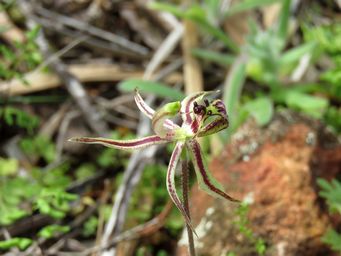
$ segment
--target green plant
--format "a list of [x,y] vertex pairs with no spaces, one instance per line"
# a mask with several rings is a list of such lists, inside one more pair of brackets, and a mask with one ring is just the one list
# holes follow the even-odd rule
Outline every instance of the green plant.
[[[24,111],[14,107],[7,106],[7,107],[0,108],[0,121],[2,120],[9,126],[15,126],[15,125],[26,130],[29,134],[33,134],[34,129],[38,127],[39,123],[39,118]],[[0,127],[2,126],[0,122]]]
[[31,70],[33,69],[42,62],[42,57],[36,44],[35,41],[38,35],[40,28],[35,26],[35,28],[26,32],[26,42],[14,42],[15,51],[9,46],[3,45],[5,44],[0,45],[0,59],[3,59],[0,63],[0,79],[7,80],[14,78],[24,79],[22,73],[25,71]]
[[[172,102],[167,104],[155,111],[146,104],[136,89],[135,101],[141,112],[151,119],[153,129],[156,134],[148,137],[137,139],[124,141],[101,138],[75,137],[68,141],[92,144],[100,144],[105,146],[124,150],[145,148],[152,145],[176,142],[176,145],[173,151],[168,168],[166,181],[167,185],[167,189],[172,200],[180,211],[184,218],[190,234],[194,230],[191,224],[188,208],[185,203],[181,201],[176,192],[175,179],[175,170],[182,153],[185,154],[185,146],[190,155],[198,180],[199,186],[210,195],[225,199],[232,201],[239,201],[226,194],[223,190],[223,186],[216,181],[212,175],[208,172],[199,143],[197,142],[196,138],[214,134],[228,127],[228,121],[225,106],[221,100],[215,100],[211,102],[203,98],[214,92],[199,92],[188,96],[180,102]],[[169,119],[179,114],[184,122],[180,127]],[[190,243],[191,255],[193,255],[194,247],[193,242],[189,238]],[[183,192],[184,202],[187,197],[187,193]]]
[[32,158],[37,157],[42,157],[47,163],[51,163],[55,158],[56,154],[56,150],[55,146],[51,141],[51,140],[43,136],[33,136],[31,137],[26,137],[20,140],[19,144],[22,150],[26,153],[28,157]]
[[260,256],[265,255],[266,250],[266,246],[265,241],[261,238],[257,237],[257,236],[249,227],[250,224],[247,216],[249,211],[249,204],[248,204],[244,202],[239,205],[239,206],[236,211],[236,216],[238,216],[238,218],[234,223],[234,224],[238,229],[241,234],[251,243],[254,247],[255,252]]
[[20,249],[20,250],[24,250],[29,247],[32,243],[33,242],[31,239],[19,237],[15,237],[4,241],[0,241],[0,248],[1,250],[5,250],[9,249],[13,247],[16,247]]
[[82,233],[83,236],[88,237],[95,234],[97,229],[98,223],[98,218],[94,216],[92,216],[84,223]]
[[43,228],[38,232],[38,236],[43,238],[48,239],[60,234],[62,234],[68,232],[69,232],[70,228],[69,226],[64,226],[53,224],[55,225],[50,225],[46,226]]
[[[332,213],[336,213],[341,214],[341,185],[340,181],[336,180],[335,179],[330,182],[327,181],[323,179],[318,179],[317,182],[321,190],[318,194],[325,199],[329,208]],[[327,244],[334,250],[340,253],[341,253],[341,234],[332,229],[330,229],[322,236],[322,241]]]
[[[223,136],[227,139],[248,116],[253,116],[260,125],[266,125],[271,119],[274,112],[274,105],[285,105],[290,108],[303,112],[316,118],[321,118],[327,110],[329,100],[314,95],[304,90],[303,86],[295,85],[286,86],[286,78],[291,74],[303,56],[308,55],[313,55],[316,48],[316,42],[311,40],[294,48],[287,50],[288,32],[291,0],[282,0],[282,8],[277,23],[273,26],[266,30],[262,30],[255,22],[250,22],[251,33],[247,37],[247,41],[238,58],[234,55],[240,51],[226,35],[219,25],[220,21],[239,12],[269,4],[276,1],[245,0],[232,5],[224,11],[221,1],[205,1],[201,4],[193,4],[185,8],[180,7],[166,3],[153,3],[152,7],[156,9],[170,12],[183,19],[189,19],[196,23],[202,29],[219,41],[223,42],[228,49],[232,50],[233,55],[229,54],[216,53],[210,50],[200,49],[194,49],[193,54],[198,57],[209,61],[218,63],[224,67],[233,64],[230,76],[225,86],[224,99],[231,122],[231,129]],[[241,97],[246,78],[250,78],[258,83],[260,87],[253,99],[249,97],[243,97],[248,100],[243,102]]]
[[[320,79],[323,85],[320,91],[325,94],[334,101],[341,102],[341,56],[340,58],[341,50],[341,24],[331,24],[322,26],[312,27],[307,25],[303,27],[304,37],[306,41],[315,41],[318,47],[316,52],[313,57],[317,59],[324,55],[328,57],[332,62],[333,66],[321,74]],[[324,121],[337,132],[340,133],[341,131],[341,125],[340,121],[341,117],[341,110],[336,107],[330,107],[326,112],[324,116]]]
[[10,167],[10,171],[2,169],[0,169],[0,225],[7,225],[12,223],[19,219],[32,213],[32,211],[36,209],[42,213],[55,218],[63,218],[70,210],[69,203],[77,198],[76,195],[65,192],[65,190],[72,180],[64,174],[67,166],[59,166],[47,172],[37,169],[33,170],[32,176],[17,176],[18,168],[18,164],[11,159],[1,159],[0,168],[5,167],[5,168]]
[[[60,219],[66,216],[71,210],[70,203],[77,199],[77,195],[66,192],[67,188],[71,182],[71,178],[66,175],[66,171],[69,170],[68,164],[64,164],[47,171],[42,170],[38,168],[34,168],[28,173],[19,176],[19,162],[15,159],[10,159],[0,158],[0,225],[9,225],[22,218],[30,215],[37,211],[43,214],[48,215],[56,219]],[[15,247],[23,250],[30,246],[32,242],[30,238],[14,237],[11,239],[0,242],[0,249],[5,250]],[[41,237],[48,239],[58,234],[69,231],[69,227],[65,226],[52,225],[44,227],[38,234]],[[23,173],[23,169],[20,172]]]
[[139,79],[131,79],[121,82],[119,85],[120,90],[127,92],[134,91],[137,86],[143,91],[146,93],[151,93],[157,96],[171,100],[182,100],[180,99],[184,98],[184,94],[181,91],[174,88],[170,88],[170,87],[158,82],[148,81],[143,80]]

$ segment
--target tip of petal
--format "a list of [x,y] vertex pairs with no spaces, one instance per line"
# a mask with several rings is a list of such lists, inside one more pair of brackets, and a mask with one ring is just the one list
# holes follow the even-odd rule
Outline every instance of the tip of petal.
[[83,138],[81,137],[72,137],[74,138],[70,138],[66,141],[71,142],[83,142]]

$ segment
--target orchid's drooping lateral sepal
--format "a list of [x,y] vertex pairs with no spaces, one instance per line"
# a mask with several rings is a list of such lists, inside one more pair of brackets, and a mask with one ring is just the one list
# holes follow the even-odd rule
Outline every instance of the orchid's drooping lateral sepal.
[[200,188],[209,194],[215,197],[219,197],[231,201],[235,202],[239,202],[239,200],[235,199],[224,192],[223,187],[211,174],[208,170],[204,159],[202,155],[201,149],[199,144],[196,140],[192,139],[187,142],[186,145],[190,153],[191,158],[193,163]]
[[172,154],[170,161],[168,166],[166,183],[168,192],[172,200],[176,206],[180,211],[189,227],[191,228],[194,233],[196,232],[192,226],[190,218],[186,212],[182,202],[181,201],[178,196],[176,191],[175,180],[175,173],[178,162],[185,144],[183,143],[185,142],[177,142]]
[[[167,189],[172,200],[182,214],[186,222],[195,234],[194,228],[192,227],[190,218],[176,192],[175,179],[175,173],[176,167],[184,147],[190,152],[191,159],[193,163],[200,188],[207,192],[208,194],[235,202],[239,202],[224,191],[223,186],[212,176],[208,170],[199,145],[196,138],[209,135],[220,131],[228,127],[229,123],[224,103],[220,100],[215,100],[211,102],[204,98],[206,96],[215,92],[199,92],[189,95],[181,102],[173,102],[165,105],[156,111],[146,104],[136,88],[135,93],[135,101],[140,111],[152,120],[152,127],[156,135],[138,139],[124,141],[101,138],[92,138],[82,137],[69,139],[69,141],[91,144],[100,144],[109,147],[126,150],[131,149],[141,149],[153,145],[171,142],[177,142],[169,163],[167,174]],[[181,127],[173,122],[170,118],[172,118],[177,115],[181,115],[183,122]]]
[[104,138],[99,138],[81,137],[77,137],[69,139],[69,141],[73,142],[77,142],[89,144],[100,144],[108,147],[125,150],[130,150],[141,149],[149,146],[167,143],[168,141],[159,137],[159,136],[154,135],[152,136],[146,137],[138,139],[128,140],[115,140]]

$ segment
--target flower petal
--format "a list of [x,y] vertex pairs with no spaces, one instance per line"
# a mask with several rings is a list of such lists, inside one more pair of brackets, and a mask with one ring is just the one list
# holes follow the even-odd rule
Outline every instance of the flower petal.
[[191,94],[181,101],[181,110],[183,122],[190,125],[192,123],[193,119],[191,112],[193,107],[193,102],[197,99],[201,99],[205,93],[204,91],[200,91],[202,92],[198,92]]
[[[134,95],[135,102],[140,111],[144,114],[149,118],[152,119],[155,113],[155,110],[150,107],[143,99],[139,93],[138,89],[136,87],[135,92],[135,97]],[[165,126],[170,127],[168,128],[173,128],[177,126],[174,122],[168,119],[166,120],[165,121]]]
[[165,105],[154,113],[152,120],[152,126],[153,130],[156,134],[162,138],[169,140],[173,140],[179,138],[174,136],[177,135],[181,135],[181,129],[178,125],[174,124],[174,126],[170,127],[167,122],[167,120],[172,121],[167,118],[173,117],[178,114],[178,113],[180,109],[180,102],[172,102]]
[[109,147],[119,149],[128,150],[139,149],[147,147],[153,145],[165,143],[170,142],[168,141],[163,139],[158,136],[154,135],[152,136],[130,140],[115,140],[104,138],[99,138],[81,137],[77,137],[69,139],[69,141],[73,142],[77,142],[89,144],[100,144]]
[[135,92],[135,97],[134,95],[135,102],[140,111],[145,114],[145,115],[151,119],[152,119],[153,116],[155,112],[155,110],[150,107],[143,99],[139,93],[138,89],[136,87]]
[[192,112],[192,110],[194,101],[199,101],[205,96],[209,94],[215,93],[218,91],[199,91],[201,92],[196,92],[191,94],[184,99],[181,103],[181,110],[180,110],[182,115],[183,123],[187,125],[191,125],[193,121],[194,114],[190,112]]
[[235,202],[239,202],[239,200],[235,199],[224,192],[223,187],[211,174],[208,170],[205,161],[204,161],[199,143],[195,139],[191,139],[193,140],[188,141],[186,145],[190,153],[197,177],[200,188],[209,194],[213,196],[226,199]]
[[178,208],[185,219],[186,223],[191,229],[195,234],[195,231],[192,225],[191,226],[191,222],[190,218],[186,212],[184,207],[182,203],[177,194],[176,189],[174,177],[177,164],[181,155],[181,153],[184,147],[184,142],[177,142],[172,154],[169,165],[168,164],[167,177],[166,183],[167,185],[167,189],[170,196],[172,200],[176,206]]
[[223,117],[219,117],[221,118],[218,118],[209,123],[200,129],[197,136],[200,137],[201,137],[213,134],[218,132],[228,127],[229,126],[229,122],[227,118]]

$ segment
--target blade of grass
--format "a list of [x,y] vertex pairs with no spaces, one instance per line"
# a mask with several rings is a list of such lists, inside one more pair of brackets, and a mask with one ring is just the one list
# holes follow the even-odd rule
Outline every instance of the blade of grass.
[[288,32],[289,20],[290,16],[290,12],[291,0],[284,0],[282,6],[282,8],[280,14],[279,20],[277,33],[278,33],[279,38],[281,38],[283,42],[285,42],[287,37]]
[[227,11],[226,16],[231,16],[237,13],[260,7],[272,4],[277,2],[280,0],[245,0],[245,1],[232,5],[230,9]]
[[240,97],[240,96],[246,76],[246,56],[242,53],[235,62],[232,67],[225,81],[224,88],[224,92],[223,99],[226,106],[227,112],[229,117],[230,123],[232,127],[228,129],[226,133],[219,133],[222,135],[223,139],[227,140],[230,136],[236,127],[237,123],[233,121],[237,121],[236,115],[236,111]]
[[155,94],[157,96],[163,97],[172,100],[176,101],[181,100],[186,96],[180,91],[158,82],[149,81],[145,80],[134,79],[130,79],[124,81],[119,84],[119,89],[123,91],[129,92],[133,92],[136,88],[138,88],[140,92]]
[[216,52],[209,50],[202,49],[198,48],[196,48],[192,50],[192,54],[196,57],[201,59],[209,61],[214,62],[224,67],[231,65],[234,62],[235,58],[230,54],[224,54]]

